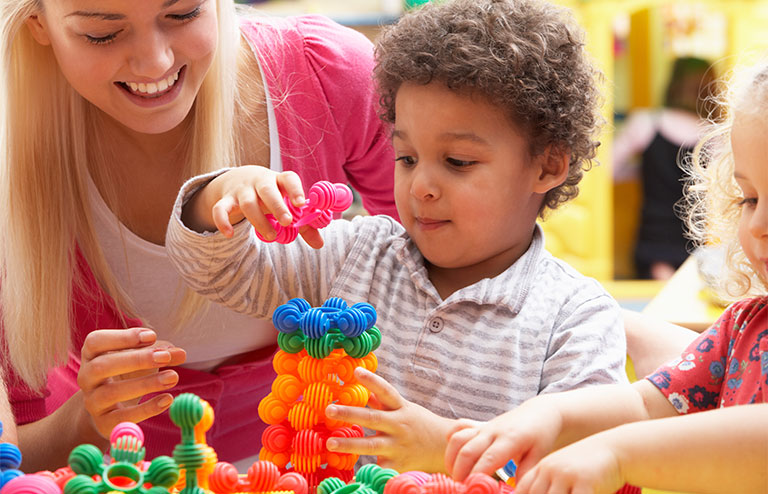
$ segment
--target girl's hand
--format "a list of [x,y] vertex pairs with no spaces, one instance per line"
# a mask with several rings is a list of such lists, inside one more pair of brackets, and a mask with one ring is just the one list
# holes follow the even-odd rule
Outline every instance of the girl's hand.
[[503,466],[512,458],[517,464],[517,476],[520,477],[543,457],[552,450],[561,427],[560,417],[554,409],[546,405],[545,396],[527,401],[517,408],[501,415],[487,422],[473,426],[465,421],[458,421],[451,432],[445,454],[446,469],[456,480],[463,481],[470,473],[481,472],[490,475]]
[[518,479],[515,494],[561,493],[566,494],[610,494],[615,492],[625,484],[622,478],[619,460],[608,443],[604,440],[605,434],[598,434],[574,443],[547,456],[528,472]]
[[[306,203],[300,178],[292,171],[278,173],[261,166],[240,166],[221,174],[196,193],[184,207],[182,213],[182,219],[185,225],[197,231],[217,229],[228,238],[234,234],[233,225],[246,218],[265,239],[275,239],[275,230],[269,223],[265,215],[272,214],[282,226],[289,226],[293,219],[283,198],[286,194],[294,206],[301,207]],[[300,228],[300,233],[309,246],[319,248],[324,244],[318,230],[308,226]]]
[[93,331],[87,336],[81,351],[81,364],[77,380],[83,394],[85,407],[90,415],[94,427],[102,437],[108,438],[114,426],[123,421],[139,422],[165,411],[173,401],[170,393],[163,393],[141,403],[140,399],[146,394],[166,391],[178,383],[178,374],[169,368],[159,373],[159,368],[178,365],[184,362],[186,355],[184,351],[168,342],[157,341],[155,332],[148,328],[138,328]]
[[393,468],[398,471],[419,470],[431,472],[444,472],[444,452],[447,433],[453,421],[438,416],[424,408],[406,400],[384,379],[363,368],[356,368],[354,377],[372,393],[368,404],[370,408],[331,405],[326,408],[327,417],[356,424],[377,431],[375,436],[359,438],[332,438],[327,441],[327,450],[362,455],[374,455],[378,457],[378,465],[387,468]]

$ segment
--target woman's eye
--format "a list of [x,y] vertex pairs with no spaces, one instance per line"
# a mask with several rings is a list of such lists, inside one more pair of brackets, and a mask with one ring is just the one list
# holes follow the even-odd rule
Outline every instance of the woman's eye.
[[411,166],[415,164],[416,164],[416,159],[411,156],[400,156],[402,157],[397,157],[395,161],[399,161],[406,165]]
[[189,12],[184,14],[172,14],[167,16],[175,20],[183,21],[192,19],[199,16],[201,12],[201,7],[199,6]]
[[92,44],[96,45],[100,45],[105,44],[112,42],[121,31],[117,31],[117,32],[109,34],[105,36],[98,36],[84,35],[87,41]]
[[470,166],[477,163],[476,161],[458,160],[460,159],[451,158],[447,158],[446,161],[451,165],[457,167],[465,167]]

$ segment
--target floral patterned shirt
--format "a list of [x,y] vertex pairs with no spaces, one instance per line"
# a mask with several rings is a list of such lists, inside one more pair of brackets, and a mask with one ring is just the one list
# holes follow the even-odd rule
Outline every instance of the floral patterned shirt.
[[702,411],[721,407],[768,402],[768,297],[758,297],[737,302],[731,305],[713,325],[690,344],[680,357],[662,366],[647,378],[664,394],[680,414]]

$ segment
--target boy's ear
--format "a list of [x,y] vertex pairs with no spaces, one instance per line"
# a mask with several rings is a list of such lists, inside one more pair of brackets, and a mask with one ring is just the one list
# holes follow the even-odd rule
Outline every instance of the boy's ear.
[[535,158],[539,171],[539,175],[534,186],[534,192],[544,194],[550,190],[562,184],[568,176],[570,159],[570,153],[558,148],[554,146],[549,146],[545,151]]
[[35,14],[28,17],[25,22],[30,32],[33,37],[39,44],[47,46],[51,44],[45,24],[41,21],[39,15]]

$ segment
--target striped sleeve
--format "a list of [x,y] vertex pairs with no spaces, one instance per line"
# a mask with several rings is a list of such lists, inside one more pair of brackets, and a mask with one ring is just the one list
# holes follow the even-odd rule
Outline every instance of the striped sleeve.
[[625,367],[626,355],[626,345],[620,312],[614,299],[605,293],[579,303],[574,307],[567,305],[561,310],[562,318],[554,329],[543,368],[540,393],[558,392],[592,385],[627,382]]
[[312,305],[320,305],[327,297],[331,286],[347,257],[356,236],[349,232],[353,227],[349,221],[335,221],[321,232],[326,242],[322,249],[313,249],[300,239],[289,244],[265,243],[256,237],[253,227],[245,220],[235,225],[233,238],[228,239],[219,232],[198,233],[187,228],[181,221],[181,208],[194,193],[218,174],[214,173],[190,179],[182,188],[173,209],[166,236],[166,248],[171,261],[187,284],[198,293],[235,311],[261,318],[270,317],[274,308],[294,297],[306,298]]

